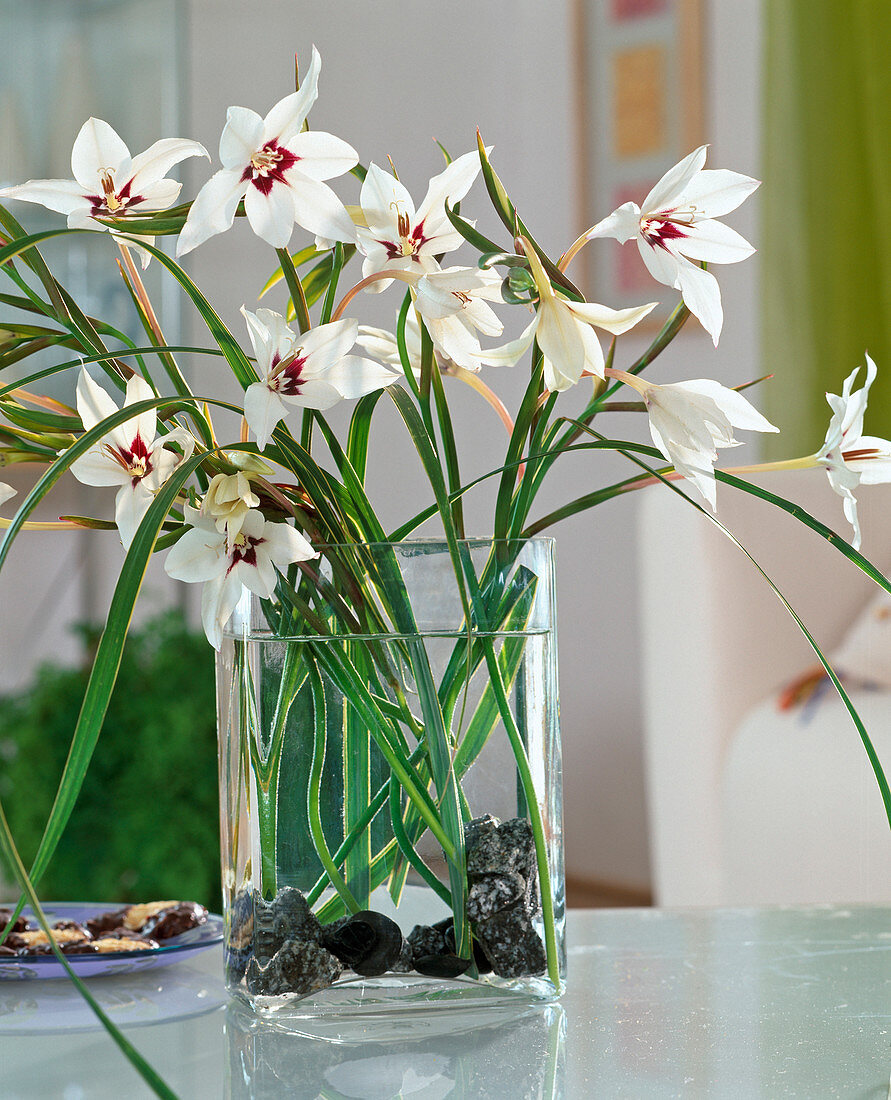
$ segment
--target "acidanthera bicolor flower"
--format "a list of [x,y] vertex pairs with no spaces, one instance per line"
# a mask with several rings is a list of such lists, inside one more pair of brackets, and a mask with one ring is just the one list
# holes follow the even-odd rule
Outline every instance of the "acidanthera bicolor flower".
[[623,371],[608,369],[606,374],[631,386],[642,396],[649,418],[649,427],[654,444],[681,476],[689,480],[705,499],[712,511],[716,511],[716,484],[714,476],[717,449],[742,445],[733,435],[733,427],[764,432],[779,431],[738,392],[710,379],[696,379],[684,382],[659,385]]
[[317,558],[318,554],[301,534],[287,523],[269,522],[259,510],[247,510],[236,533],[219,529],[216,519],[202,507],[200,511],[187,506],[184,510],[185,519],[191,526],[168,553],[164,570],[174,579],[189,582],[204,582],[201,604],[202,623],[207,637],[216,650],[220,648],[223,628],[240,598],[243,586],[262,598],[269,599],[274,595],[277,577],[276,568],[282,568],[292,563]]
[[616,335],[628,331],[652,310],[657,303],[617,310],[598,304],[571,301],[554,291],[536,252],[525,238],[519,238],[529,263],[539,296],[538,308],[533,320],[519,337],[500,348],[482,351],[481,358],[484,363],[514,365],[532,344],[533,340],[537,340],[544,359],[544,385],[550,391],[563,391],[577,383],[584,374],[604,377],[604,358],[602,349],[592,326],[596,326]]
[[598,237],[612,237],[623,243],[634,239],[649,273],[659,282],[680,290],[685,304],[698,319],[717,345],[723,322],[720,288],[714,276],[700,266],[700,261],[710,263],[730,263],[743,260],[754,252],[752,246],[736,232],[715,219],[736,209],[761,183],[747,176],[727,170],[703,170],[708,146],[701,146],[665,174],[645,198],[641,208],[633,202],[625,203],[583,235],[568,252],[561,266],[588,240]]
[[177,243],[177,256],[184,255],[211,237],[231,228],[240,200],[244,199],[245,214],[254,232],[273,247],[286,248],[295,223],[317,235],[333,241],[355,241],[355,225],[338,197],[323,181],[344,174],[358,163],[358,154],[349,144],[326,132],[301,130],[317,95],[321,60],[314,46],[310,67],[299,90],[280,100],[263,119],[252,109],[230,106],[218,151],[223,167],[198,192]]
[[503,330],[503,324],[486,301],[501,301],[501,277],[495,272],[469,268],[457,267],[428,272],[417,281],[414,305],[417,313],[422,317],[436,349],[459,366],[476,372],[481,366],[478,332],[491,336],[499,336]]
[[7,484],[0,482],[0,506],[16,494],[16,490]]
[[[481,168],[479,155],[472,151],[452,161],[444,171],[430,180],[426,195],[417,210],[407,188],[393,175],[371,162],[360,193],[361,219],[365,224],[356,227],[357,246],[365,257],[363,264],[363,278],[379,271],[392,269],[422,273],[437,270],[436,256],[456,250],[464,240],[450,223],[445,212],[445,200],[451,206],[467,194]],[[382,290],[389,282],[385,280],[368,285],[370,291]]]
[[[183,428],[175,428],[166,435],[156,436],[157,420],[155,409],[150,409],[112,429],[71,465],[71,472],[82,483],[97,486],[120,486],[115,503],[115,519],[125,549],[129,546],[158,489],[164,484],[178,464],[191,456],[195,439]],[[120,410],[107,392],[82,369],[76,391],[77,409],[86,431]],[[134,375],[127,383],[124,407],[153,398],[154,392],[140,376]],[[179,444],[182,455],[166,448],[171,444]]]
[[[98,218],[123,218],[129,215],[145,216],[149,212],[167,209],[177,200],[182,184],[165,177],[168,171],[184,159],[195,156],[210,157],[205,148],[196,141],[172,138],[159,140],[144,152],[132,157],[126,144],[108,123],[91,117],[83,124],[72,149],[71,164],[74,180],[34,180],[0,190],[0,198],[11,198],[35,203],[67,215],[69,228],[109,229]],[[145,267],[150,257],[143,250],[142,261]],[[154,238],[144,237],[150,244]]]
[[345,319],[318,326],[299,336],[290,329],[282,315],[263,308],[255,314],[242,307],[262,380],[250,385],[245,392],[244,415],[261,451],[266,446],[277,423],[296,407],[325,410],[345,398],[357,398],[384,387],[397,380],[399,376],[372,360],[348,354],[358,337],[358,321]]
[[891,442],[880,438],[862,435],[864,415],[867,404],[869,391],[878,370],[868,353],[866,359],[867,374],[865,384],[860,390],[854,391],[853,386],[860,368],[855,369],[844,381],[842,395],[826,394],[832,413],[824,444],[814,457],[816,464],[825,467],[831,487],[843,500],[844,513],[854,530],[852,546],[859,549],[861,538],[856,501],[853,491],[859,484],[875,484],[891,481]]
[[204,498],[203,504],[206,514],[213,518],[218,531],[226,531],[232,539],[240,532],[246,513],[260,505],[260,498],[252,491],[248,477],[241,470],[233,474],[218,473],[212,478]]

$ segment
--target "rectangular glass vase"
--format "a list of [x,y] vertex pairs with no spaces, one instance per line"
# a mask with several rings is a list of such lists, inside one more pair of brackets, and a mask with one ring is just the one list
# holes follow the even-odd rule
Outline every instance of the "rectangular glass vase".
[[226,979],[229,990],[266,1017],[297,1020],[334,1014],[369,1017],[415,1009],[522,1007],[560,996],[565,974],[562,808],[552,540],[507,541],[468,540],[451,547],[438,540],[324,548],[321,559],[281,582],[275,602],[244,598],[227,628],[217,664]]

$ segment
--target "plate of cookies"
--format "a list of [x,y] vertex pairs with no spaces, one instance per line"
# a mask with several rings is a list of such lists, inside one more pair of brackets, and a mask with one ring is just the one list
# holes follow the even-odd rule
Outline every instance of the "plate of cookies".
[[[83,903],[45,903],[42,907],[52,931],[52,936],[74,971],[81,977],[120,974],[179,961],[222,941],[223,921],[197,902],[169,900],[113,907],[108,905]],[[0,948],[0,981],[66,978],[67,971],[54,954],[48,938],[30,909],[25,908]],[[4,928],[13,915],[13,910],[0,908],[0,929]]]

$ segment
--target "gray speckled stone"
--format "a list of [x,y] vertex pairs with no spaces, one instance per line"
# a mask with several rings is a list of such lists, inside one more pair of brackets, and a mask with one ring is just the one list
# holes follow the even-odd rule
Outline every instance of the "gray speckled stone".
[[467,896],[466,909],[468,918],[472,923],[487,920],[496,913],[521,901],[525,897],[527,882],[521,875],[514,873],[505,874],[492,874],[482,877],[471,885]]
[[521,817],[500,823],[489,815],[469,823],[465,830],[469,887],[466,909],[476,940],[498,976],[512,978],[543,973],[546,966],[546,953],[541,939],[534,927],[533,920],[539,911],[539,901],[534,841],[530,823]]
[[547,962],[545,948],[528,915],[521,907],[504,910],[478,925],[476,932],[480,945],[492,964],[494,973],[505,978],[514,978],[545,973]]
[[449,950],[443,930],[425,925],[416,925],[407,938],[406,942],[411,951],[411,959],[443,954]]
[[293,993],[304,995],[326,988],[334,983],[341,974],[341,964],[332,954],[316,943],[287,940],[265,967],[259,965],[256,958],[252,958],[247,967],[245,977],[248,990],[252,993],[272,996]]
[[311,911],[303,894],[295,888],[286,887],[278,891],[273,901],[264,901],[258,894],[254,895],[253,942],[254,955],[260,967],[264,967],[288,940],[315,943],[320,940],[321,928],[318,920]]

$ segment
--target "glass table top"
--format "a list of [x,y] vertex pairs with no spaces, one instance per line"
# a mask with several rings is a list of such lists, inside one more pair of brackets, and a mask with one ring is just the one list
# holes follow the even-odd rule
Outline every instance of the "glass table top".
[[[887,1100],[891,1067],[891,908],[805,908],[668,910],[648,909],[569,911],[569,988],[559,1005],[545,1006],[521,1016],[464,1017],[454,1011],[386,1025],[386,1032],[356,1025],[319,1038],[282,1033],[228,1001],[222,982],[220,948],[162,970],[97,979],[90,986],[103,1007],[179,1096],[190,1099],[295,1097],[299,1100],[368,1100],[457,1098],[659,1100],[663,1098],[847,1098]],[[95,1021],[75,990],[60,982],[0,982],[0,1095],[6,1100],[112,1100],[153,1095]]]

